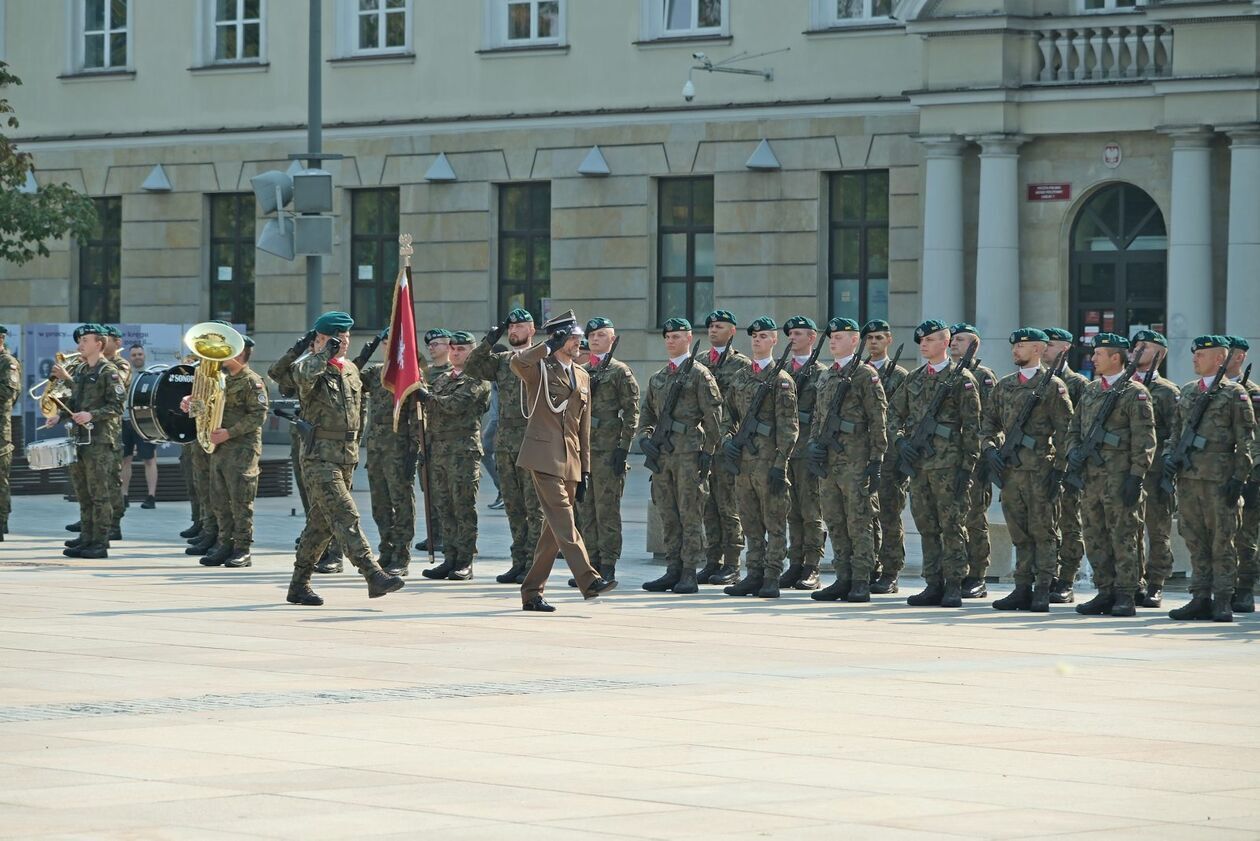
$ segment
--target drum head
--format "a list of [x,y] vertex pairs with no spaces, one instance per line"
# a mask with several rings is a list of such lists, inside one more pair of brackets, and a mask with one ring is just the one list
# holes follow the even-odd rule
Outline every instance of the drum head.
[[129,397],[132,424],[137,434],[149,442],[186,444],[196,439],[195,420],[180,411],[179,405],[183,397],[191,394],[194,369],[191,365],[179,364],[172,366],[154,365],[134,376]]

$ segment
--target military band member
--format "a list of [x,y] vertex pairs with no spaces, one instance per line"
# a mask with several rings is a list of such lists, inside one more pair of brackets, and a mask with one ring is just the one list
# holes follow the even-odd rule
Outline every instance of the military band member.
[[[686,318],[675,317],[665,320],[662,332],[668,364],[651,377],[645,390],[636,437],[644,454],[658,459],[661,470],[651,476],[651,500],[661,520],[667,563],[665,575],[642,584],[643,589],[654,592],[694,593],[698,591],[695,564],[704,556],[705,538],[703,514],[714,453],[722,433],[721,400],[716,381],[705,365],[694,364],[683,371],[692,347],[692,326]],[[672,417],[672,430],[667,450],[660,450],[651,440],[661,416],[664,401],[671,387],[681,377],[685,377]]]
[[98,324],[83,324],[75,330],[74,335],[82,361],[71,376],[61,364],[53,365],[52,376],[72,382],[72,391],[59,418],[50,420],[44,428],[50,428],[60,422],[71,421],[73,425],[71,437],[76,443],[77,460],[69,466],[69,473],[80,508],[81,537],[66,542],[65,555],[69,557],[106,558],[114,516],[113,507],[118,499],[117,452],[120,435],[120,419],[126,390],[120,373],[105,357],[105,328]]
[[817,404],[817,381],[826,368],[815,359],[810,361],[819,336],[816,323],[806,316],[798,315],[785,320],[783,330],[792,346],[792,360],[787,369],[795,382],[799,427],[798,445],[793,448],[789,464],[788,552],[789,566],[779,581],[781,587],[802,590],[816,590],[819,586],[819,569],[824,551],[825,535],[822,513],[819,478],[811,472],[805,459],[804,439],[808,436]]
[[[1075,598],[1073,590],[1075,580],[1085,554],[1081,508],[1082,494],[1062,493],[1059,498],[1056,509],[1056,532],[1058,544],[1058,571],[1051,587],[1051,603],[1073,603]],[[1043,364],[1050,365],[1064,349],[1071,351],[1074,345],[1074,335],[1061,327],[1048,327],[1043,330],[1050,339],[1043,357]],[[1068,388],[1068,395],[1075,410],[1079,408],[1084,390],[1091,380],[1073,369],[1070,364],[1062,370],[1060,377]]]
[[[115,325],[102,325],[105,332],[105,343],[104,358],[114,366],[119,373],[124,389],[124,408],[126,403],[125,393],[131,383],[132,367],[121,351],[123,340],[121,329]],[[114,472],[118,479],[117,495],[113,507],[113,520],[110,537],[112,541],[121,539],[121,520],[128,505],[127,494],[131,476],[122,474],[123,452],[121,439],[122,429],[120,420],[120,437]]]
[[[450,371],[450,345],[451,331],[441,328],[434,328],[425,332],[423,338],[429,358],[428,368],[424,370],[425,381],[432,383],[440,374]],[[433,522],[426,524],[427,536],[415,544],[415,549],[425,552],[429,549],[428,542],[431,538],[434,543],[434,552],[441,553],[444,549],[441,524],[435,517]],[[423,479],[419,472],[420,466],[417,460],[417,475],[422,495],[424,494]],[[436,507],[431,502],[429,508],[436,512]]]
[[[878,495],[878,528],[875,535],[876,562],[870,591],[874,594],[886,594],[899,592],[898,578],[905,564],[905,533],[902,519],[907,497],[907,480],[895,470],[896,454],[891,448],[893,438],[891,431],[887,437],[889,444],[882,467]],[[889,349],[893,341],[891,327],[886,320],[874,319],[863,326],[862,333],[869,364],[879,373],[883,390],[889,403],[909,373],[901,364],[893,365],[889,355]]]
[[[1228,355],[1228,339],[1219,335],[1202,335],[1192,341],[1193,361],[1196,379],[1182,386],[1175,420],[1162,457],[1164,475],[1176,483],[1180,531],[1186,542],[1192,566],[1189,604],[1169,612],[1170,619],[1181,620],[1211,619],[1220,622],[1233,622],[1232,602],[1238,571],[1238,555],[1235,541],[1239,526],[1242,491],[1252,472],[1252,449],[1256,424],[1249,393],[1238,383],[1224,378],[1214,390],[1210,384]],[[1205,440],[1186,463],[1178,464],[1172,459],[1173,451],[1198,403],[1209,401],[1195,432]]]
[[7,348],[8,328],[0,324],[0,543],[8,532],[9,517],[11,509],[10,473],[14,448],[12,433],[11,415],[13,407],[21,393],[21,381],[22,372],[20,363]]
[[[861,353],[861,334],[855,320],[836,317],[827,326],[829,349],[834,362],[819,380],[813,422],[805,449],[808,457],[826,473],[821,486],[822,507],[831,538],[836,579],[832,584],[810,596],[819,601],[870,602],[870,579],[875,563],[875,538],[878,515],[878,494],[887,447],[888,423],[887,400],[878,371],[864,362],[849,370],[855,354]],[[846,392],[836,412],[840,420],[834,440],[826,440],[834,396],[847,379]]]
[[[1085,615],[1133,616],[1135,611],[1135,595],[1140,575],[1138,544],[1142,536],[1141,511],[1144,479],[1154,454],[1155,440],[1154,418],[1148,390],[1136,380],[1120,381],[1128,363],[1129,339],[1113,333],[1098,333],[1094,338],[1093,364],[1096,378],[1088,385],[1074,411],[1068,433],[1068,470],[1081,476],[1086,484],[1082,491],[1068,491],[1081,497],[1085,543],[1093,570],[1097,596],[1076,606],[1076,612]],[[1094,423],[1109,391],[1119,390],[1115,407],[1104,423],[1105,436],[1095,452],[1102,462],[1098,464],[1081,445]]]
[[[963,598],[982,598],[987,596],[986,576],[991,560],[991,545],[989,537],[987,512],[992,500],[992,486],[973,475],[966,517],[968,572],[962,583]],[[950,356],[957,363],[973,343],[977,347],[971,370],[976,378],[982,410],[997,381],[997,376],[989,367],[982,365],[979,357],[981,340],[975,327],[965,322],[951,326]]]
[[[1260,555],[1257,544],[1260,540],[1260,431],[1251,446],[1252,470],[1242,492],[1243,508],[1239,531],[1235,541],[1238,554],[1238,574],[1231,605],[1234,612],[1249,613],[1255,610],[1254,588],[1260,573]],[[1240,384],[1246,389],[1255,414],[1260,415],[1260,385],[1248,375],[1250,366],[1246,364],[1249,342],[1243,337],[1227,336],[1231,349],[1235,351],[1228,374],[1231,380]]]
[[365,438],[372,515],[380,536],[378,561],[388,573],[404,577],[408,574],[416,511],[415,480],[420,443],[420,423],[417,412],[418,398],[413,391],[399,407],[395,429],[394,393],[382,382],[383,364],[375,363],[366,366],[360,373],[368,399],[367,424]]
[[[776,370],[775,348],[779,341],[778,326],[771,317],[761,316],[750,322],[747,331],[751,339],[752,365],[732,375],[723,394],[723,404],[732,428],[724,437],[719,461],[738,465],[739,473],[735,477],[735,491],[742,529],[747,548],[745,578],[723,589],[727,595],[778,598],[780,594],[780,577],[787,552],[787,524],[789,501],[788,463],[799,433],[798,407],[792,377],[784,370]],[[732,438],[734,429],[742,425],[751,412],[754,394],[773,377],[770,390],[756,411],[754,434],[743,449]],[[713,472],[733,475],[726,467],[720,464]]]
[[[1150,549],[1139,539],[1139,555],[1142,560],[1141,578],[1144,583],[1135,599],[1139,607],[1157,608],[1161,606],[1163,585],[1172,572],[1174,560],[1172,550],[1172,520],[1175,498],[1161,490],[1162,461],[1155,457],[1144,481],[1144,503],[1143,516]],[[1156,435],[1156,453],[1161,453],[1170,435],[1180,395],[1180,388],[1151,369],[1167,354],[1167,340],[1162,334],[1151,330],[1140,330],[1131,339],[1132,352],[1143,354],[1135,378],[1140,379],[1150,392]]]
[[923,573],[927,588],[906,600],[913,606],[961,607],[963,579],[969,574],[967,553],[968,535],[965,523],[970,506],[969,494],[978,457],[980,403],[975,375],[968,370],[959,372],[933,420],[938,426],[931,443],[936,453],[930,455],[920,451],[910,439],[926,412],[940,377],[950,377],[956,369],[949,358],[950,328],[940,320],[930,319],[917,326],[914,337],[925,364],[909,374],[892,400],[890,428],[896,436],[895,447],[899,462],[904,461],[918,472],[910,481],[911,510],[923,544]]
[[[1010,334],[1011,355],[1016,371],[1001,378],[982,408],[980,482],[1001,481],[1000,503],[1015,549],[1014,591],[1005,597],[992,602],[996,610],[1049,611],[1050,587],[1057,568],[1057,548],[1052,510],[1061,490],[1066,458],[1066,438],[1073,411],[1066,385],[1042,365],[1042,356],[1049,339],[1042,330],[1024,327]],[[1022,443],[1016,444],[1009,462],[1002,455],[1009,435],[1023,436]],[[1029,404],[1032,411],[1017,430],[1017,420]]]
[[[529,471],[517,465],[527,423],[523,410],[523,394],[520,381],[511,368],[511,359],[529,347],[535,333],[534,317],[525,309],[512,309],[504,321],[489,332],[468,358],[466,372],[469,376],[497,384],[499,404],[499,418],[495,441],[495,462],[499,474],[500,488],[512,536],[510,568],[495,578],[498,583],[522,583],[532,562],[542,525],[542,511]],[[495,345],[506,334],[510,348],[507,352],[495,350]]]
[[369,598],[377,598],[402,588],[404,580],[381,570],[360,527],[358,512],[350,493],[352,476],[357,463],[363,413],[362,383],[357,368],[345,357],[354,321],[347,313],[333,311],[323,314],[314,325],[316,335],[308,352],[292,365],[294,381],[298,388],[304,419],[314,426],[314,446],[303,454],[303,474],[311,507],[298,547],[287,602],[304,605],[321,605],[324,601],[309,588],[312,571],[335,533],[355,567],[367,581]]
[[[732,585],[738,577],[740,555],[745,545],[735,492],[735,481],[732,475],[713,464],[708,484],[709,491],[703,514],[706,549],[706,564],[696,580],[701,584]],[[734,377],[750,366],[750,360],[732,345],[738,327],[736,317],[728,310],[715,310],[707,315],[705,322],[710,348],[697,357],[696,362],[710,371],[719,389],[719,397],[723,399],[726,391]],[[730,418],[723,418],[723,432],[731,430]]]
[[416,392],[425,409],[430,490],[435,517],[443,523],[444,562],[422,571],[425,578],[465,581],[473,579],[472,564],[477,545],[478,521],[476,498],[480,483],[481,435],[481,419],[489,404],[490,384],[465,374],[465,366],[474,345],[471,333],[460,331],[451,334],[450,369],[436,378],[430,388],[420,388]]

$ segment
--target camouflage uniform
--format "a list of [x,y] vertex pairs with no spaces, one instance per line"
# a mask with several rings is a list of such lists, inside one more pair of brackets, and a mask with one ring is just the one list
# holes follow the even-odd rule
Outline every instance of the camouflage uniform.
[[262,427],[267,416],[268,400],[265,386],[260,376],[247,366],[234,374],[226,372],[222,426],[229,434],[229,440],[217,445],[209,457],[211,480],[209,498],[214,509],[220,543],[238,553],[248,553],[253,541],[254,502],[257,492],[260,460],[262,449]]
[[640,395],[638,383],[628,365],[614,358],[604,371],[597,365],[586,365],[591,375],[591,487],[585,498],[577,507],[577,525],[589,553],[590,561],[606,579],[612,578],[603,569],[615,567],[622,550],[622,525],[620,509],[627,469],[614,472],[611,462],[613,450],[629,450],[638,424]]
[[476,550],[478,527],[476,499],[480,478],[480,460],[482,453],[480,438],[481,419],[489,405],[490,387],[486,382],[451,370],[438,376],[431,386],[432,397],[426,404],[430,486],[437,519],[444,523],[443,538],[446,572],[470,568]]
[[[735,489],[735,477],[718,466],[715,459],[709,479],[709,490],[703,511],[706,570],[715,573],[721,567],[728,577],[738,569],[740,555],[745,546]],[[724,361],[712,349],[697,356],[696,363],[710,371],[716,383],[720,400],[723,399],[735,376],[751,368],[751,360],[731,345]],[[728,417],[721,420],[723,433],[734,431]],[[707,581],[703,572],[700,577],[702,584]]]
[[[1142,561],[1141,576],[1148,588],[1161,589],[1166,579],[1171,575],[1174,562],[1171,545],[1174,498],[1159,489],[1162,472],[1160,459],[1154,458],[1144,480],[1145,502],[1142,516],[1149,540],[1149,554],[1143,542],[1139,540],[1139,556]],[[1162,452],[1170,434],[1180,396],[1180,390],[1174,383],[1156,374],[1148,387],[1151,398],[1156,436],[1156,453]]]
[[218,524],[212,497],[212,474],[210,456],[197,441],[193,441],[184,447],[191,452],[190,456],[194,487],[199,509],[201,530],[197,539],[199,543],[215,544],[219,535]]
[[193,450],[201,447],[194,445],[185,445],[180,447],[179,462],[190,504],[192,522],[199,528],[201,521],[201,515],[200,498],[197,491],[193,462]]
[[[1144,478],[1153,458],[1155,443],[1154,419],[1149,393],[1139,382],[1132,380],[1120,387],[1118,400],[1105,425],[1106,432],[1115,437],[1099,446],[1098,453],[1105,463],[1101,466],[1089,460],[1083,470],[1084,490],[1065,494],[1080,497],[1085,540],[1099,596],[1105,598],[1117,592],[1135,593],[1140,575],[1138,548],[1142,533],[1141,500],[1133,507],[1124,506],[1121,497],[1122,487],[1127,476]],[[1080,446],[1082,438],[1092,426],[1105,397],[1113,388],[1104,389],[1102,378],[1089,383],[1074,411],[1067,437],[1068,453]]]
[[497,384],[499,399],[499,418],[495,441],[495,462],[500,478],[500,490],[512,535],[511,554],[515,580],[532,566],[533,556],[542,527],[542,514],[530,471],[516,466],[527,423],[521,407],[522,384],[518,377],[512,372],[510,364],[514,351],[495,351],[491,345],[482,340],[472,351],[465,364],[465,375]]
[[0,346],[0,541],[7,531],[11,505],[10,472],[14,447],[12,436],[11,414],[13,406],[21,392],[21,366],[18,360],[11,354],[6,346]]
[[[298,391],[292,375],[292,365],[301,353],[289,349],[268,369],[267,374],[277,385],[281,396],[287,399],[297,398]],[[295,480],[304,512],[309,512],[309,504],[301,472],[301,463],[302,445],[300,437],[295,426],[290,425],[290,458]]]
[[103,357],[91,368],[85,362],[76,368],[72,380],[72,392],[65,404],[74,412],[91,412],[93,428],[89,431],[77,425],[73,426],[72,436],[79,442],[91,441],[77,446],[77,460],[69,468],[70,478],[80,506],[82,547],[106,548],[114,521],[113,508],[117,500],[117,464],[115,452],[118,448],[121,433],[120,420],[126,390],[118,370]]
[[[877,496],[878,514],[874,537],[876,560],[872,575],[895,580],[905,566],[905,533],[902,518],[907,498],[906,483],[896,469],[897,454],[889,448],[885,457]],[[875,367],[880,376],[884,392],[889,403],[908,375],[907,370],[900,365],[888,371],[891,359],[886,357],[882,366]],[[893,439],[891,431],[886,437],[890,445]]]
[[[131,421],[120,421],[120,436],[114,459],[114,473],[118,477],[117,492],[113,507],[113,517],[112,528],[118,531],[127,503],[127,494],[131,476],[122,476],[123,452],[121,438],[121,423]],[[129,361],[120,354],[116,353],[113,357],[105,357],[118,371],[124,390],[124,405],[126,402],[126,391],[130,386],[132,371]]]
[[[1240,527],[1235,543],[1238,553],[1238,574],[1235,588],[1237,592],[1253,593],[1257,580],[1260,576],[1260,554],[1258,554],[1258,542],[1260,542],[1260,500],[1254,500],[1244,506],[1241,517]],[[1252,460],[1251,483],[1260,483],[1260,432],[1253,441],[1251,450]],[[1254,414],[1260,417],[1260,384],[1249,380],[1245,387],[1251,402]]]
[[394,428],[394,394],[382,383],[383,364],[373,364],[365,367],[361,373],[368,404],[366,435],[367,465],[372,512],[380,537],[378,560],[385,569],[408,566],[415,527],[415,479],[420,442],[419,435],[421,425],[417,413],[418,400],[414,392],[399,407],[397,432]]
[[[969,492],[969,500],[965,522],[967,533],[967,555],[969,562],[967,577],[973,579],[977,586],[983,586],[991,560],[991,544],[989,536],[987,512],[992,500],[992,484],[981,480],[976,470]],[[972,370],[977,382],[982,413],[998,381],[997,375],[987,366],[976,364]]]
[[[789,501],[787,527],[790,540],[788,549],[789,573],[781,582],[785,587],[799,583],[801,576],[791,578],[791,567],[800,566],[804,577],[813,579],[824,555],[826,535],[823,523],[820,479],[809,471],[802,444],[793,449],[789,463]],[[806,370],[802,370],[802,364],[794,359],[786,369],[799,386],[796,391],[800,439],[807,437],[817,410],[818,379],[827,368],[816,361]]]
[[[430,499],[427,504],[423,501],[426,497],[424,473],[424,468],[417,459],[417,478],[421,496],[420,511],[429,510],[432,515],[432,522],[427,516],[425,527],[426,540],[432,539],[435,552],[442,550],[443,540],[442,524],[437,518],[438,507],[435,499]],[[425,382],[431,384],[439,375],[449,372],[452,367],[449,362],[425,366],[423,376]],[[417,549],[425,545],[423,540],[415,545]]]
[[[1057,503],[1056,532],[1059,545],[1058,554],[1058,570],[1056,579],[1061,590],[1070,590],[1081,565],[1085,552],[1081,506],[1083,494],[1071,493],[1062,493]],[[1068,388],[1068,394],[1075,411],[1079,409],[1085,388],[1090,384],[1090,380],[1080,373],[1065,367],[1060,377]],[[1055,598],[1055,602],[1067,600]]]

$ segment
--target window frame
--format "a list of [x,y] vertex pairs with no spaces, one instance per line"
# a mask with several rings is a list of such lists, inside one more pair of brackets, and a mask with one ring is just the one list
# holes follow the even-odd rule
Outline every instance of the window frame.
[[359,5],[360,0],[338,0],[338,25],[337,30],[338,56],[344,58],[387,58],[414,54],[413,28],[414,24],[414,0],[402,0],[401,12],[404,18],[404,42],[403,46],[364,48],[359,46],[359,22],[361,17],[370,14],[378,15],[379,35],[383,41],[387,27],[384,17],[390,10],[384,8],[388,0],[379,0],[380,8],[374,12],[361,12]]
[[[117,221],[116,237],[88,238],[77,243],[77,296],[76,307],[79,321],[85,323],[119,323],[121,319],[122,196],[100,196],[92,199],[97,212],[98,227],[110,215]],[[99,264],[90,257],[93,248],[104,253],[96,255],[107,259],[115,268],[114,276],[117,280],[117,300],[118,312],[106,311],[86,312],[85,301],[90,298],[103,308],[109,306],[109,293],[114,285],[109,283],[84,283],[87,276],[101,277],[101,273],[94,270]],[[110,203],[115,205],[114,213],[108,214],[102,208]],[[99,265],[105,265],[103,258]]]
[[535,32],[538,20],[537,11],[539,3],[547,0],[484,0],[484,24],[485,36],[483,45],[485,49],[523,49],[543,47],[567,47],[567,0],[553,0],[559,4],[555,29],[556,35],[552,37],[541,38],[534,36],[522,39],[512,39],[508,37],[509,6],[517,3],[528,2],[531,7],[531,32]]
[[1140,10],[1149,5],[1149,0],[1133,0],[1132,5],[1119,6],[1115,0],[1102,0],[1103,4],[1101,8],[1090,9],[1086,7],[1087,0],[1076,0],[1076,9],[1079,14],[1088,15],[1097,14],[1130,13]]
[[[841,17],[836,8],[838,0],[811,0],[811,30],[822,30],[861,26],[896,24],[899,20],[892,15],[875,15],[870,11],[877,0],[862,0],[865,14],[854,17]],[[898,0],[889,0],[890,11],[895,11]]]
[[[730,0],[718,0],[721,23],[715,27],[705,27],[693,26],[687,29],[670,29],[667,25],[667,6],[673,0],[641,0],[641,37],[644,41],[703,39],[721,37],[730,37]],[[693,4],[692,22],[698,24],[699,6],[702,0],[690,0]]]
[[[398,243],[401,227],[401,192],[398,186],[383,186],[349,190],[350,244],[349,252],[350,266],[349,295],[348,309],[360,329],[376,331],[388,325],[391,312],[394,283],[399,262]],[[368,233],[361,233],[356,230],[357,205],[366,196],[376,196],[378,205],[376,209],[378,219],[384,220],[386,216],[380,203],[391,193],[395,210],[388,229],[381,229]],[[357,246],[365,241],[373,244],[373,278],[369,281],[360,281],[358,268],[362,263],[356,260]],[[370,318],[355,305],[358,290],[369,286],[375,289],[375,304],[379,312],[379,324]],[[390,262],[387,255],[393,255],[393,271],[389,271]]]
[[234,18],[232,23],[238,30],[237,43],[239,52],[243,44],[243,29],[245,24],[257,22],[259,29],[259,48],[257,57],[219,58],[217,54],[217,36],[220,23],[217,19],[216,0],[202,0],[201,16],[199,21],[201,29],[200,47],[201,65],[212,66],[229,66],[263,64],[267,62],[267,36],[268,0],[259,0],[259,15],[257,19],[243,18],[245,0],[235,0],[237,12],[241,17]]
[[[891,309],[891,192],[885,203],[887,213],[883,219],[872,219],[868,214],[869,177],[881,174],[891,187],[891,170],[876,168],[833,171],[827,174],[827,194],[826,291],[827,313],[832,316],[843,315],[836,299],[836,282],[857,280],[858,284],[858,308],[856,320],[861,325],[876,317],[888,319],[888,313],[871,314],[869,304],[871,280],[884,280],[888,293],[888,308]],[[835,201],[835,184],[840,178],[856,176],[861,177],[861,212],[858,221],[842,219]],[[836,272],[836,233],[842,230],[856,230],[858,234],[858,270],[854,278],[849,272]],[[869,232],[878,229],[883,229],[887,242],[886,265],[882,276],[873,276],[870,271]]]
[[[530,312],[540,324],[544,318],[542,301],[551,298],[552,273],[552,228],[551,181],[520,181],[497,184],[496,222],[495,241],[497,249],[495,288],[495,304],[500,321],[514,308],[509,306],[505,294],[505,285],[521,286],[524,290],[522,306]],[[547,224],[545,235],[548,248],[547,277],[544,281],[534,276],[536,244],[543,238],[544,229],[540,227],[508,228],[505,224],[506,214],[503,209],[511,190],[525,190],[525,219],[534,219],[536,195],[545,191],[547,203]],[[522,240],[526,241],[525,275],[524,279],[506,279],[505,267],[509,250],[505,245],[510,240]],[[539,288],[545,284],[546,294],[539,294]]]
[[[209,288],[208,311],[212,319],[221,318],[235,324],[244,323],[248,331],[253,331],[257,309],[257,266],[255,237],[257,230],[257,205],[253,192],[209,193]],[[215,308],[215,290],[225,283],[217,279],[218,269],[222,264],[215,260],[216,246],[232,245],[231,312],[225,315]],[[231,236],[216,236],[216,203],[228,198],[235,202],[234,212],[236,221]],[[243,257],[247,252],[252,258],[251,271],[247,282],[242,276]],[[242,295],[247,285],[250,290],[249,312],[245,314]],[[248,231],[243,230],[242,222],[248,219]]]
[[[121,28],[112,26],[112,0],[102,0],[104,28],[100,30],[92,29],[90,33],[103,35],[103,54],[104,64],[100,66],[87,66],[86,61],[86,42],[89,32],[86,27],[86,5],[90,0],[67,0],[72,44],[70,73],[75,74],[110,74],[134,72],[132,57],[134,53],[134,22],[135,10],[132,0],[121,0],[126,6],[126,24]],[[109,59],[111,54],[110,35],[123,34],[125,39],[125,54],[123,64],[111,65]]]
[[[705,181],[709,182],[711,196],[715,183],[714,175],[698,175],[657,179],[656,214],[656,297],[657,327],[663,326],[666,320],[680,314],[666,309],[663,299],[666,286],[685,285],[686,312],[681,314],[695,324],[701,322],[711,307],[696,309],[696,287],[703,283],[711,287],[710,299],[716,301],[716,239],[715,224],[702,225],[695,223],[695,185]],[[688,222],[683,225],[667,223],[664,205],[666,185],[683,182],[690,184],[688,202]],[[679,276],[666,276],[664,237],[675,234],[686,234],[686,274]],[[715,253],[713,275],[696,275],[696,237],[700,234],[712,235]],[[716,201],[712,200],[710,217],[715,223]]]

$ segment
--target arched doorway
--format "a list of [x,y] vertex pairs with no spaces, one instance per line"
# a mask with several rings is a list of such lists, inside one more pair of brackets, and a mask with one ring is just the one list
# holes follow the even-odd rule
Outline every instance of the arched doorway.
[[[1100,332],[1114,332],[1130,337],[1135,330],[1149,327],[1165,334],[1167,288],[1167,232],[1163,216],[1152,198],[1144,191],[1130,184],[1116,183],[1098,190],[1080,209],[1073,223],[1070,241],[1070,328],[1076,335],[1084,337]],[[1089,369],[1088,351],[1080,350],[1081,358],[1074,360],[1077,368]]]

